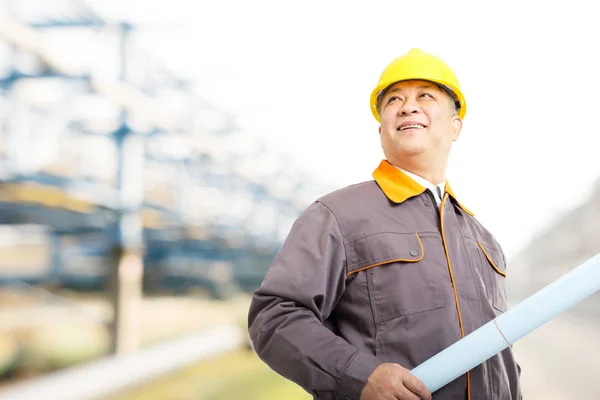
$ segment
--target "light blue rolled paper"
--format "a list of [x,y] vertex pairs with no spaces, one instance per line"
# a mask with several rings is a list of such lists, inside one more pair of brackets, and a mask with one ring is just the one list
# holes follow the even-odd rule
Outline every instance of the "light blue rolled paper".
[[598,254],[496,318],[432,357],[413,369],[411,373],[424,382],[432,393],[457,378],[498,353],[548,321],[600,290],[600,254]]

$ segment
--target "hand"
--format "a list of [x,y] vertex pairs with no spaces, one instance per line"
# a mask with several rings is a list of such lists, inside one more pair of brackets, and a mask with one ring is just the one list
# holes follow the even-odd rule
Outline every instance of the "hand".
[[431,400],[432,396],[429,390],[423,382],[409,372],[409,370],[397,364],[389,363],[383,363],[376,368],[369,377],[365,386],[361,394],[360,400]]

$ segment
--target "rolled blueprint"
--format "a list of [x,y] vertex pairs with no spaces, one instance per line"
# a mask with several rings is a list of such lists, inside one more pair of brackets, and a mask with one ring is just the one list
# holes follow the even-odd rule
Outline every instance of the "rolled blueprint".
[[600,289],[600,254],[598,254],[496,318],[414,368],[411,373],[417,377],[433,392],[495,355],[559,314],[567,310],[593,294]]

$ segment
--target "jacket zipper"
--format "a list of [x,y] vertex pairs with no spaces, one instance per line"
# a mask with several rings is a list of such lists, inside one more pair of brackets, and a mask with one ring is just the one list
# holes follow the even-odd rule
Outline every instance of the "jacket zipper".
[[[458,319],[459,319],[459,325],[462,337],[464,338],[465,336],[462,318],[456,285],[454,278],[451,264],[444,233],[443,224],[443,208],[448,197],[445,193],[441,202],[440,207],[436,207],[438,210],[438,215],[440,223],[440,230],[445,253],[447,261],[448,269],[451,281],[455,299]],[[467,400],[471,400],[471,381],[470,372],[467,372]]]

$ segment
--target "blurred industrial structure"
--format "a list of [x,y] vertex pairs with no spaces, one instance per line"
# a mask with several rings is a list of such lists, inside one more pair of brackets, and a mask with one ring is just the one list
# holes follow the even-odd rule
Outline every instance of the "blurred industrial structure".
[[[287,160],[267,152],[258,138],[247,137],[235,123],[235,116],[188,91],[190,83],[173,75],[150,55],[135,49],[135,27],[123,22],[107,22],[79,1],[9,1],[2,27],[2,52],[0,158],[1,166],[0,219],[4,246],[19,257],[2,257],[2,279],[91,287],[105,284],[112,248],[145,248],[145,283],[148,290],[166,286],[178,289],[197,280],[211,286],[230,276],[241,286],[256,284],[250,274],[266,266],[296,216],[323,188],[311,177],[296,168]],[[223,288],[213,287],[215,296]]]
[[141,294],[168,292],[180,294],[199,287],[215,299],[224,299],[239,291],[249,291],[258,285],[294,219],[316,197],[329,189],[282,155],[274,154],[263,140],[242,131],[232,113],[191,92],[192,82],[176,75],[136,44],[137,27],[125,21],[109,21],[81,0],[3,0],[0,5],[0,285],[5,288],[33,285],[50,289],[64,288],[111,293],[114,314],[112,351],[136,349],[135,329],[127,329],[124,320],[135,320],[135,310]]

